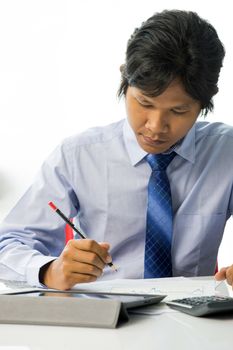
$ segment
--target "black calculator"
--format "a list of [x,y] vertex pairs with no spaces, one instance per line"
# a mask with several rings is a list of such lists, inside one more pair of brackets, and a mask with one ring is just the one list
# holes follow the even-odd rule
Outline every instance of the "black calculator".
[[211,314],[229,313],[233,313],[233,298],[225,296],[203,296],[199,297],[193,297],[178,299],[166,302],[167,305],[172,308],[191,315],[196,316],[207,316]]

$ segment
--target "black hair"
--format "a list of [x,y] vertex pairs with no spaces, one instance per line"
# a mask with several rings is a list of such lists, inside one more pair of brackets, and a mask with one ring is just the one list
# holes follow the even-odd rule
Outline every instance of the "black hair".
[[209,111],[213,110],[213,103],[212,98],[218,91],[217,85],[220,71],[225,53],[224,47],[220,40],[214,27],[205,20],[199,17],[197,13],[189,11],[173,10],[164,10],[164,12],[156,13],[146,21],[142,23],[141,28],[136,28],[128,42],[127,47],[125,64],[121,66],[122,79],[118,94],[119,97],[126,94],[128,86],[133,86],[139,88],[146,95],[152,97],[157,96],[163,92],[174,79],[179,78],[188,94],[194,99],[200,101],[202,113],[206,115]]

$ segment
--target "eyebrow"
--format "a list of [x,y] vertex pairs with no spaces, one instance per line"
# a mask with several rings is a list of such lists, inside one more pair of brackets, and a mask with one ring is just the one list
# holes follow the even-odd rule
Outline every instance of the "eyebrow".
[[[173,109],[188,109],[190,108],[190,104],[185,103],[185,104],[176,105],[170,108]],[[152,103],[151,101],[146,98],[148,97],[141,94],[135,96],[136,98],[137,100],[137,98],[143,100],[148,103]]]
[[175,109],[186,109],[190,108],[190,105],[188,104],[184,104],[182,105],[178,105],[171,108]]

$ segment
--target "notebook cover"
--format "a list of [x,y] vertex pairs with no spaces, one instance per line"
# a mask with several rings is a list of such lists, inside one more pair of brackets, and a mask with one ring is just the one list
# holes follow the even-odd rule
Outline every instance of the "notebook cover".
[[103,300],[97,299],[79,299],[70,297],[62,298],[58,296],[54,296],[40,297],[25,294],[21,295],[0,295],[0,323],[29,324],[45,325],[66,326],[95,327],[108,328],[115,328],[121,321],[125,321],[129,320],[127,311],[121,301],[112,299],[107,299]]

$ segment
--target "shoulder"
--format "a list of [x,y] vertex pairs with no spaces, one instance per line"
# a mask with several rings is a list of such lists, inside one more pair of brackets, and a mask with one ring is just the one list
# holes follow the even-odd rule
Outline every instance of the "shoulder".
[[122,142],[123,134],[123,127],[125,120],[124,119],[117,122],[104,126],[90,128],[85,131],[66,138],[61,142],[57,146],[50,154],[47,158],[47,162],[54,164],[69,162],[69,166],[73,166],[73,163],[77,161],[81,153],[85,155],[90,155],[95,156],[101,155],[102,151],[106,148],[106,145],[110,143],[115,141]]
[[123,130],[123,126],[125,121],[124,119],[117,122],[104,126],[90,128],[83,132],[69,137],[64,139],[58,147],[59,147],[64,157],[75,156],[82,151],[83,152],[91,153],[94,152],[97,154],[97,152],[103,149],[110,143],[116,141],[122,142]]
[[210,136],[214,136],[217,138],[225,137],[228,138],[233,139],[233,126],[230,126],[230,125],[218,122],[212,122],[214,123],[206,122],[197,122],[196,125],[196,135],[199,136],[199,135],[203,137],[203,136],[207,137]]
[[83,147],[87,147],[93,145],[100,145],[105,144],[112,141],[113,140],[122,136],[124,120],[120,120],[120,121],[104,126],[90,128],[83,132],[69,137],[63,140],[62,144],[66,149],[70,149],[70,150]]
[[201,143],[201,144],[205,143],[205,145],[209,144],[209,146],[217,147],[223,149],[230,151],[233,146],[233,126],[218,122],[211,123],[207,122],[197,122],[196,125],[196,133],[195,131],[196,144]]

